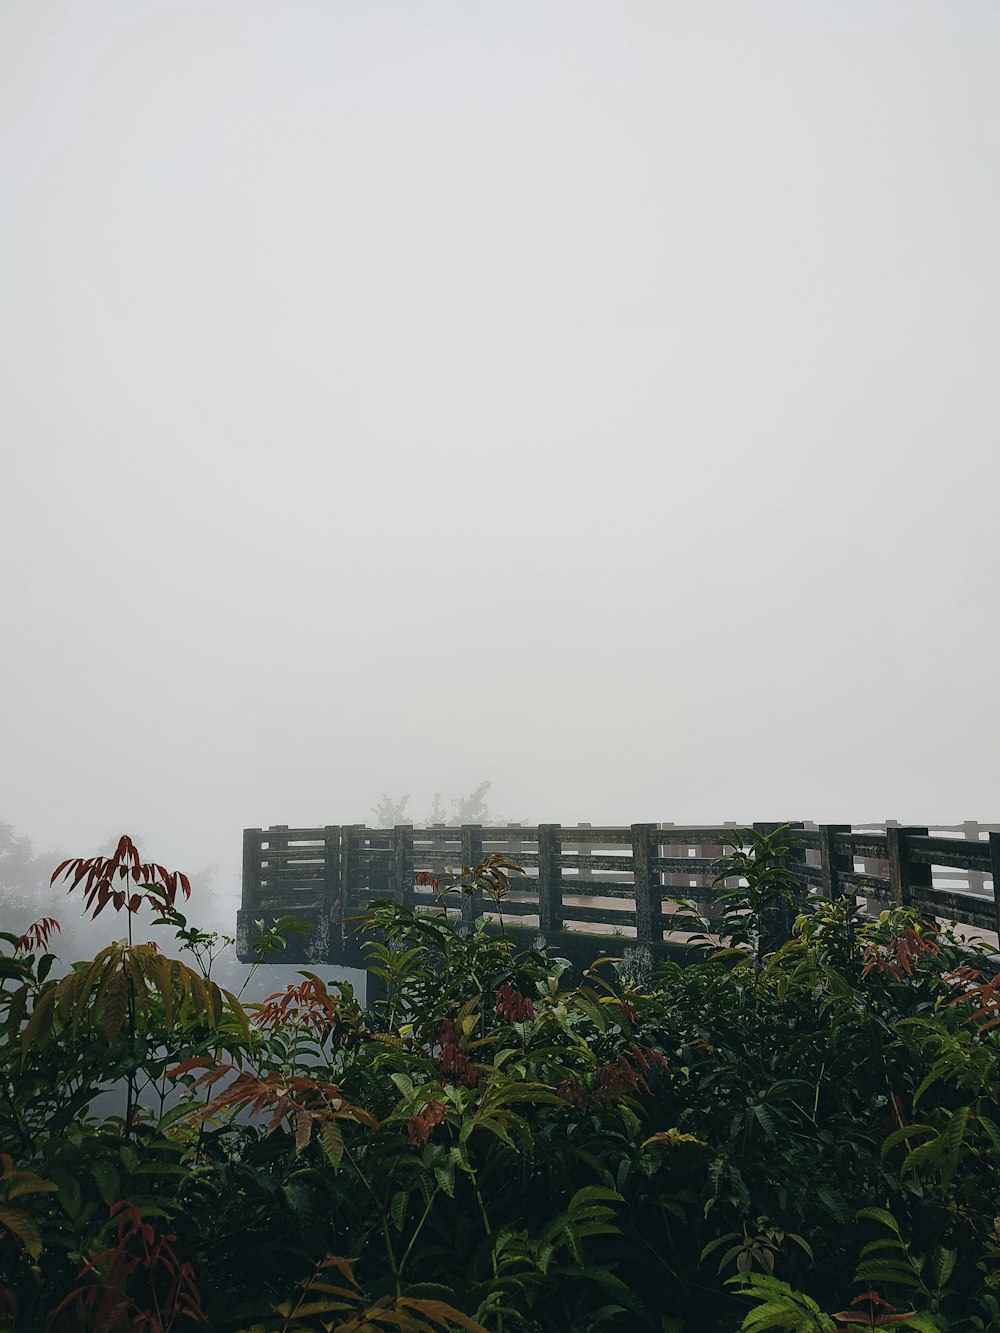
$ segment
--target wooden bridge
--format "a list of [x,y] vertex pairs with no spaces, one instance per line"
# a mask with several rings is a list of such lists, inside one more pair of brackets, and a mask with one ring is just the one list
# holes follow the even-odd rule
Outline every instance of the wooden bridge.
[[[242,907],[238,914],[237,951],[242,962],[254,960],[255,922],[293,914],[313,924],[308,937],[292,936],[280,962],[365,967],[363,946],[346,918],[361,914],[374,899],[391,898],[419,909],[437,908],[437,896],[427,879],[478,863],[489,853],[502,853],[526,869],[525,877],[515,876],[502,906],[505,929],[525,948],[540,938],[576,964],[584,965],[605,953],[619,955],[641,949],[647,958],[679,955],[688,936],[671,929],[672,898],[692,899],[710,922],[715,918],[713,860],[726,850],[722,840],[741,825],[683,827],[646,823],[615,827],[551,824],[373,829],[359,824],[300,829],[283,825],[244,831]],[[863,910],[872,916],[891,904],[911,904],[930,916],[968,926],[996,947],[1000,926],[1000,826],[969,823],[955,826],[827,825],[791,824],[784,838],[790,845],[789,864],[807,896],[831,898],[853,893]],[[478,896],[464,905],[466,916],[497,917],[497,904]],[[779,825],[760,824],[753,826],[765,832]]]

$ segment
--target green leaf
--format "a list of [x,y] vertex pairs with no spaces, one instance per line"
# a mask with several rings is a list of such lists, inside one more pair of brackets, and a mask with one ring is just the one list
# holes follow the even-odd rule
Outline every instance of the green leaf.
[[945,1333],[945,1328],[950,1326],[943,1325],[929,1313],[919,1312],[909,1317],[901,1326],[907,1328],[917,1333]]
[[580,1189],[572,1196],[567,1209],[572,1215],[582,1208],[584,1204],[593,1203],[624,1203],[625,1199],[617,1191],[599,1186],[588,1186]]
[[592,1281],[598,1284],[602,1290],[625,1308],[647,1323],[652,1323],[649,1312],[640,1298],[632,1291],[630,1287],[614,1274],[603,1268],[579,1267],[569,1267],[560,1271],[560,1276],[564,1278]]
[[995,1148],[1000,1152],[1000,1129],[994,1121],[988,1117],[980,1115],[978,1118],[978,1122],[992,1142]]
[[950,1072],[947,1063],[942,1062],[935,1065],[922,1081],[916,1091],[913,1098],[913,1104],[914,1110],[924,1094],[936,1082]]
[[775,1118],[768,1107],[758,1103],[753,1108],[754,1114],[769,1139],[776,1139],[779,1137],[778,1127]]
[[32,1258],[37,1260],[42,1250],[42,1239],[36,1223],[32,1217],[24,1211],[0,1205],[0,1224],[20,1240]]
[[943,1136],[947,1147],[945,1169],[942,1176],[942,1181],[946,1189],[949,1186],[957,1168],[966,1129],[970,1114],[970,1109],[967,1105],[955,1111],[950,1119]]
[[890,1212],[884,1209],[876,1207],[868,1207],[858,1210],[855,1214],[856,1220],[867,1219],[877,1221],[888,1227],[898,1235],[900,1235],[900,1228]]
[[881,1156],[883,1160],[893,1148],[901,1142],[908,1142],[910,1138],[914,1137],[919,1134],[929,1134],[934,1135],[938,1132],[930,1124],[911,1124],[897,1129],[886,1138],[881,1149]]
[[53,1013],[58,983],[49,983],[35,1002],[32,1013],[21,1039],[22,1063],[33,1043],[42,1045],[52,1031]]
[[957,1258],[957,1250],[938,1247],[932,1257],[932,1264],[936,1283],[939,1289],[945,1286],[954,1269]]
[[844,1226],[849,1226],[851,1219],[851,1213],[846,1200],[838,1191],[829,1186],[820,1184],[816,1188],[815,1193],[819,1199],[837,1221]]
[[89,1164],[89,1170],[105,1203],[110,1206],[119,1200],[120,1194],[120,1177],[118,1171],[108,1163],[103,1161],[99,1161]]
[[937,1137],[911,1150],[905,1158],[900,1169],[901,1177],[906,1175],[916,1167],[925,1163],[935,1161],[946,1154],[947,1142],[943,1134]]
[[390,1073],[390,1079],[400,1092],[404,1098],[409,1099],[413,1096],[414,1090],[414,1085],[412,1080],[406,1074],[399,1072]]
[[339,1169],[344,1153],[344,1142],[342,1132],[336,1120],[329,1119],[323,1122],[320,1131],[320,1140],[325,1155],[335,1171]]
[[901,1262],[895,1262],[888,1258],[862,1262],[856,1269],[855,1280],[859,1282],[889,1282],[912,1288],[920,1286],[919,1278]]
[[61,1176],[58,1183],[59,1199],[68,1216],[72,1219],[76,1218],[82,1204],[82,1194],[78,1180],[72,1176]]
[[116,1042],[121,1032],[128,1009],[129,987],[128,979],[124,973],[116,970],[111,977],[103,996],[103,1027],[109,1046]]

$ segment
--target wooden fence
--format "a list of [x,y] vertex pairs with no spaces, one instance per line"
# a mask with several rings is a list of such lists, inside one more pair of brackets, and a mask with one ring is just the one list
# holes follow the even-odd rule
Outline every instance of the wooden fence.
[[[618,827],[557,824],[374,829],[361,825],[244,830],[242,907],[238,915],[237,952],[244,962],[253,958],[254,923],[292,913],[312,923],[310,938],[290,946],[284,961],[339,962],[363,967],[363,954],[343,922],[379,898],[391,898],[418,908],[438,905],[431,878],[477,863],[490,853],[503,853],[525,869],[502,904],[504,922],[550,939],[581,935],[594,956],[615,941],[651,946],[655,953],[677,936],[671,929],[672,898],[691,898],[710,922],[715,915],[713,883],[724,839],[737,825],[679,827],[646,823]],[[870,914],[890,904],[910,904],[925,913],[993,934],[1000,932],[997,885],[1000,880],[1000,826],[967,824],[945,828],[793,824],[788,828],[789,865],[802,886],[803,895],[831,898],[852,893]],[[480,897],[465,904],[466,915],[495,914],[495,904]]]

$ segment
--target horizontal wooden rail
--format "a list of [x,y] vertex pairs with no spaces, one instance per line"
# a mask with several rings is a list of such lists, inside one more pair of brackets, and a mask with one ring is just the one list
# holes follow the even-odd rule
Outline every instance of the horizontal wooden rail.
[[939,865],[957,869],[991,871],[991,849],[989,841],[969,841],[931,837],[911,836],[910,841],[909,859],[915,864]]

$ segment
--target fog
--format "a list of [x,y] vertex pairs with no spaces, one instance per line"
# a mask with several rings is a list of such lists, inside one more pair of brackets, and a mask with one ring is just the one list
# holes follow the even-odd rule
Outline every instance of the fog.
[[489,781],[494,815],[571,823],[780,819],[929,822],[1000,819],[997,572],[1000,303],[1000,9],[991,3],[510,0],[213,0],[0,0],[0,446],[3,452],[0,818],[42,851],[88,854],[122,831],[171,868],[219,866],[215,889],[235,909],[242,827],[368,821],[381,796],[410,793],[414,818]]

